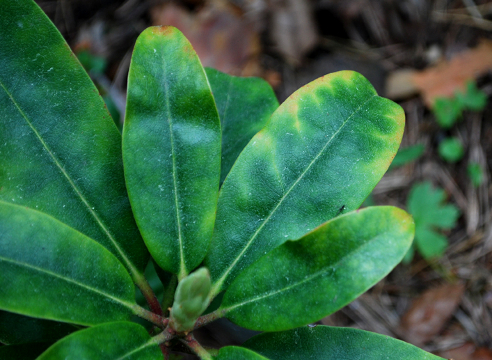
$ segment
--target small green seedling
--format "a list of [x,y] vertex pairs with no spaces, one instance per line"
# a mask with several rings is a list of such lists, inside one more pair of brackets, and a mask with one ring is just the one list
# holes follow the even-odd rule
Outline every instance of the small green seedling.
[[458,138],[446,138],[439,143],[438,150],[440,156],[446,161],[450,163],[454,163],[462,159],[464,154],[464,150],[463,146],[461,142]]
[[88,72],[100,75],[104,74],[107,67],[107,62],[105,58],[93,54],[87,49],[81,49],[83,50],[77,51],[76,55],[81,64]]
[[466,89],[465,93],[459,92],[461,91],[456,92],[456,97],[461,106],[463,110],[480,111],[484,109],[486,105],[487,101],[487,97],[486,93],[481,90],[477,88],[475,81],[468,81],[466,85]]
[[[153,27],[144,31],[136,42],[129,72],[126,114],[123,134],[119,133],[93,83],[52,23],[32,0],[0,0],[0,318],[0,358],[20,359],[139,360],[171,359],[178,352],[187,351],[205,360],[270,359],[369,359],[430,360],[439,358],[404,342],[361,330],[323,326],[307,327],[346,305],[386,276],[406,254],[414,236],[414,221],[405,211],[387,206],[357,210],[386,171],[399,146],[404,126],[404,112],[397,104],[378,96],[371,84],[359,73],[344,71],[327,75],[299,89],[279,106],[271,88],[261,79],[239,79],[211,69],[204,70],[193,48],[180,31],[172,27]],[[222,317],[242,327],[261,332],[240,346],[206,349],[194,338],[194,330]],[[159,300],[143,272],[151,260],[165,288]],[[146,298],[148,309],[136,302],[136,286]],[[215,300],[217,305],[207,313],[204,309]],[[136,316],[145,324],[134,322]]]
[[425,150],[424,146],[422,144],[418,144],[404,148],[400,148],[397,153],[390,166],[390,170],[397,167],[403,166],[412,162],[420,158],[423,154]]
[[474,81],[469,81],[466,86],[466,92],[457,91],[454,97],[448,98],[436,98],[433,108],[433,111],[440,126],[446,129],[451,128],[457,120],[461,118],[463,110],[481,111],[485,107],[487,100],[487,95],[482,91],[477,88]]
[[407,209],[413,217],[415,222],[415,238],[413,246],[405,256],[404,263],[408,263],[413,259],[415,248],[424,258],[428,260],[442,256],[448,245],[447,237],[438,231],[453,228],[459,215],[459,211],[453,204],[444,204],[446,196],[444,190],[437,188],[435,190],[429,182],[414,184],[410,192],[407,203]]
[[468,165],[467,169],[467,173],[474,187],[478,187],[484,182],[485,178],[484,172],[482,166],[478,163],[473,162]]

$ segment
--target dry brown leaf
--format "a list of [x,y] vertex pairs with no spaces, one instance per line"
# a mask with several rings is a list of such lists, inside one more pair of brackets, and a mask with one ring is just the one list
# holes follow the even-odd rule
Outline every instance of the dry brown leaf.
[[250,23],[237,13],[236,9],[221,1],[211,1],[197,12],[193,13],[171,2],[155,6],[151,10],[152,25],[171,25],[179,29],[188,38],[198,55],[203,65],[234,75],[250,76],[259,74],[260,69],[258,58],[260,47],[259,37]]
[[411,307],[402,318],[400,324],[402,337],[407,341],[418,346],[421,346],[430,340],[441,331],[443,327],[452,315],[459,304],[465,289],[464,284],[445,284],[435,288],[429,289],[413,301]]
[[475,345],[472,343],[468,343],[456,348],[439,352],[437,355],[442,357],[446,359],[461,360],[473,360],[473,354],[475,350]]
[[457,348],[448,350],[440,352],[438,355],[447,359],[460,360],[492,360],[492,350],[485,348],[479,348],[477,349],[473,343],[467,343]]
[[465,91],[466,87],[466,82],[485,74],[492,69],[492,41],[483,38],[477,47],[461,52],[449,61],[441,61],[437,65],[421,71],[409,70],[400,70],[390,74],[387,80],[387,96],[394,99],[409,96],[417,92],[420,92],[427,106],[431,107],[437,97],[450,97],[454,95],[457,90]]

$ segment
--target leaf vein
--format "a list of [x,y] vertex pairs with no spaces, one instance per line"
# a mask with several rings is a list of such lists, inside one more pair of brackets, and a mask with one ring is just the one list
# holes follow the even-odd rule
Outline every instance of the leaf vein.
[[[176,162],[176,155],[173,132],[173,125],[172,118],[170,110],[169,93],[169,87],[168,82],[164,80],[165,96],[167,115],[167,119],[169,126],[170,140],[172,159],[172,171],[174,194],[174,198],[176,214],[179,247],[180,253],[180,265],[179,278],[181,279],[185,277],[187,272],[184,257],[183,242],[180,213],[179,207],[178,190],[178,183],[176,175],[177,171]],[[166,78],[166,69],[164,64],[163,69],[164,78]]]
[[96,288],[86,285],[75,280],[62,275],[56,273],[52,271],[40,268],[31,264],[11,259],[0,256],[0,260],[22,267],[25,267],[60,279],[69,283],[71,283],[108,298],[116,302],[121,304],[130,309],[133,310],[134,304],[128,303],[109,294]]
[[[257,297],[246,300],[241,303],[237,304],[225,309],[225,311],[229,311],[252,302],[255,302],[275,295],[299,286],[305,283],[313,280],[318,277],[322,276],[330,270],[327,265],[325,268],[306,277],[302,280],[298,282],[289,285],[281,289],[267,293]],[[379,240],[382,236],[382,234],[379,234],[368,241],[364,243],[354,251],[349,252],[340,258],[333,264],[329,265],[330,268],[333,269],[337,267],[344,262],[344,260],[353,255],[359,253],[367,255],[368,252],[364,250],[366,248],[372,243]]]
[[24,112],[4,85],[0,80],[0,85],[24,119],[43,147],[45,149],[56,166],[68,182],[78,197],[85,206],[88,211],[95,220],[98,225],[103,231],[115,249],[120,255],[125,262],[127,266],[131,271],[133,276],[137,277],[135,268],[114,238],[110,231],[92,208],[80,189],[76,185],[64,168],[61,163],[52,151]]

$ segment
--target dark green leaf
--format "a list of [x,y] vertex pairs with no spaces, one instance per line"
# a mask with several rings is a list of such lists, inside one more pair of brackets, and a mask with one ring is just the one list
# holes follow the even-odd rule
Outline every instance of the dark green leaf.
[[70,324],[28,317],[17,314],[4,311],[0,311],[0,342],[6,344],[17,344],[39,342],[53,342],[69,334],[78,329]]
[[242,347],[234,346],[227,346],[220,349],[218,356],[214,359],[219,360],[268,360],[268,359],[248,349]]
[[38,358],[38,360],[161,360],[163,357],[158,344],[152,340],[146,330],[140,325],[129,322],[114,322],[93,327],[79,331],[57,342]]
[[60,34],[39,7],[32,1],[2,1],[0,25],[0,200],[26,206],[47,213],[102,244],[122,261],[134,278],[139,278],[148,260],[148,255],[133,218],[125,187],[121,157],[121,137],[96,89]]
[[412,218],[405,211],[392,207],[372,207],[342,215],[320,226],[297,241],[289,241],[270,252],[239,275],[226,291],[221,307],[229,319],[240,326],[259,331],[281,331],[314,322],[336,311],[352,301],[389,273],[401,260],[411,244],[414,234],[414,226]]
[[222,139],[221,184],[224,180],[238,156],[253,136],[265,126],[274,111],[278,108],[279,104],[271,87],[264,79],[252,77],[248,78],[232,76],[210,68],[206,68],[206,71],[217,107],[221,123]]
[[239,157],[223,184],[219,197],[216,225],[206,263],[210,270],[214,284],[214,294],[227,287],[237,274],[260,257],[287,240],[298,238],[315,227],[341,213],[358,208],[386,171],[399,146],[404,126],[404,112],[398,105],[377,95],[374,89],[362,75],[349,71],[343,71],[322,77],[298,90],[277,109],[269,122],[249,143]]
[[464,149],[459,139],[455,138],[447,138],[439,143],[438,150],[440,156],[449,163],[453,163],[459,161],[463,157],[464,153]]
[[271,360],[380,360],[384,359],[401,360],[444,360],[439,357],[426,352],[414,346],[393,338],[357,329],[322,326],[304,327],[278,333],[264,333],[256,336],[245,342],[243,346],[255,351]]
[[14,345],[4,346],[0,346],[0,360],[32,360],[36,359],[41,353],[49,347],[50,343],[32,343],[27,345],[25,344]]
[[205,73],[195,52],[188,41],[179,30],[172,27],[152,27],[144,31],[137,40],[130,68],[126,116],[123,133],[123,153],[126,181],[133,210],[144,240],[155,260],[163,269],[178,274],[182,279],[203,260],[211,237],[214,224],[220,173],[220,121]]
[[117,258],[99,244],[48,215],[16,205],[0,202],[0,289],[0,309],[24,315],[85,325],[91,325],[109,321],[128,319],[131,315],[135,306],[135,288],[127,272]]

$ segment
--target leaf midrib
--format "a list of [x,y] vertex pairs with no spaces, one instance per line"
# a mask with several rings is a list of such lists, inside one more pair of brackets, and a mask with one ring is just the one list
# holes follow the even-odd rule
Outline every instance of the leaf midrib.
[[223,309],[226,313],[238,307],[243,306],[249,303],[259,301],[266,298],[273,296],[296,287],[300,286],[305,283],[313,280],[318,277],[322,276],[327,273],[331,269],[338,269],[340,264],[344,263],[347,258],[356,254],[359,253],[367,254],[367,252],[363,251],[366,248],[372,243],[378,240],[382,237],[384,237],[385,233],[383,233],[376,236],[365,242],[354,250],[349,252],[342,257],[337,261],[332,264],[327,265],[326,267],[319,271],[296,283],[287,286],[283,288],[242,302],[224,309]]
[[272,217],[276,211],[294,188],[302,179],[309,170],[322,154],[335,137],[336,137],[352,117],[358,112],[371,100],[379,95],[374,94],[363,103],[349,116],[347,118],[339,128],[330,138],[301,174],[285,193],[274,208],[257,229],[252,236],[247,242],[246,245],[228,268],[223,272],[221,277],[219,277],[212,289],[212,294],[215,294],[219,292],[227,276],[235,266],[252,244],[257,236]]
[[49,156],[75,192],[78,197],[95,220],[97,224],[103,231],[121,258],[125,263],[131,274],[135,279],[137,276],[137,272],[135,268],[114,238],[110,231],[99,217],[81,191],[76,185],[47,144],[43,139],[26,114],[15,100],[13,96],[7,89],[2,81],[0,79],[0,85],[26,122]]
[[179,247],[180,255],[180,261],[178,277],[181,281],[187,274],[187,270],[185,265],[183,245],[183,240],[181,224],[181,217],[179,207],[178,192],[178,188],[176,160],[176,155],[173,132],[173,125],[170,107],[169,94],[169,86],[167,80],[166,82],[167,76],[166,65],[164,62],[162,67],[163,73],[165,94],[164,94],[166,105],[167,119],[169,126],[169,131],[172,159],[172,173],[174,193],[174,197],[176,216],[178,236]]
[[7,258],[0,256],[0,260],[9,263],[11,263],[20,267],[24,267],[38,272],[43,273],[48,275],[76,285],[103,296],[108,298],[128,308],[133,312],[134,304],[124,301],[96,288],[87,285],[75,280],[46,269],[41,268],[28,263]]

